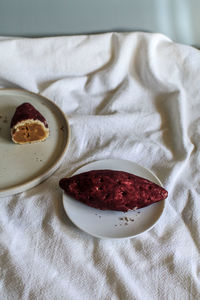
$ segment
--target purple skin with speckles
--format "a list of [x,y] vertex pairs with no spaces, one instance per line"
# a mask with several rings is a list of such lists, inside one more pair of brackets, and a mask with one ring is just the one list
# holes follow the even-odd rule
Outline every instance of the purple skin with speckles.
[[125,212],[129,210],[135,210],[152,204],[167,198],[168,193],[165,189],[154,183],[148,180],[132,174],[126,173],[128,172],[109,170],[94,170],[76,175],[69,178],[62,178],[59,183],[60,187],[69,195],[81,202],[92,207],[103,210],[112,210]]
[[42,116],[40,112],[33,107],[30,103],[24,103],[17,107],[17,108],[13,117],[11,121],[11,126],[10,124],[11,129],[13,127],[19,122],[31,119],[36,120],[38,120],[44,123],[45,127],[48,128],[48,125],[46,119]]

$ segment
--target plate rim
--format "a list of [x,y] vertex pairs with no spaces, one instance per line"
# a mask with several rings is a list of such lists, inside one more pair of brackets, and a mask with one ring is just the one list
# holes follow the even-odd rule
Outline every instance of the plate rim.
[[2,90],[3,91],[7,91],[27,93],[34,96],[38,97],[38,96],[51,104],[56,107],[56,108],[62,116],[65,121],[67,130],[67,138],[66,143],[61,153],[61,154],[56,160],[53,165],[49,167],[46,171],[39,175],[38,175],[32,179],[26,181],[20,184],[21,183],[12,186],[12,187],[0,189],[0,198],[3,197],[14,195],[25,191],[30,189],[41,183],[51,176],[58,168],[62,162],[67,151],[71,137],[71,131],[68,118],[67,117],[60,107],[53,101],[45,96],[41,95],[42,94],[32,92],[25,89],[15,88],[0,88],[0,94]]
[[[161,212],[158,218],[157,219],[150,227],[139,233],[134,235],[119,237],[109,237],[91,233],[90,232],[86,230],[81,228],[77,223],[73,221],[67,212],[66,208],[65,210],[64,197],[66,196],[64,190],[62,193],[62,202],[64,210],[66,214],[69,219],[77,228],[83,232],[84,232],[95,238],[101,239],[112,240],[119,240],[130,239],[135,238],[152,229],[159,221],[163,214],[166,207],[166,199],[162,200],[163,205],[162,206]],[[130,162],[139,167],[147,171],[156,178],[156,179],[161,187],[163,187],[163,185],[161,181],[154,172],[153,173],[150,169],[146,168],[139,164],[131,160],[124,159],[118,158],[108,158],[106,159],[94,160],[90,162],[84,164],[79,168],[74,171],[70,176],[70,177],[79,173],[77,172],[86,166],[97,162],[114,161],[112,160]],[[82,203],[82,204],[86,206],[86,205]]]

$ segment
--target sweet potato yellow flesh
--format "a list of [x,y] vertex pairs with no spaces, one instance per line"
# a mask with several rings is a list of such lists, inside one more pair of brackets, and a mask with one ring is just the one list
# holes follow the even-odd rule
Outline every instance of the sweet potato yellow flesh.
[[36,141],[39,141],[44,139],[46,135],[45,131],[42,125],[32,123],[34,124],[27,124],[20,126],[16,129],[13,132],[12,139],[17,143],[28,143]]

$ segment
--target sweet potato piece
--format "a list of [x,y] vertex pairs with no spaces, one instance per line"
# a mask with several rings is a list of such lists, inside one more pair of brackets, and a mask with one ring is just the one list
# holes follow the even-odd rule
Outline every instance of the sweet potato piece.
[[32,105],[29,103],[24,103],[17,107],[17,108],[14,115],[13,116],[11,122],[11,133],[12,141],[15,143],[20,144],[24,144],[36,142],[43,141],[49,136],[49,130],[47,122],[43,115]]

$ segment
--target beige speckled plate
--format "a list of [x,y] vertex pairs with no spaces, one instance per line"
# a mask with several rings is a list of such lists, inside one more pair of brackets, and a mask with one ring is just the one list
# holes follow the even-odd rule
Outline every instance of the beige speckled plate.
[[[22,90],[10,89],[0,89],[0,197],[11,195],[27,190],[40,183],[51,175],[60,165],[68,148],[70,130],[69,129],[69,124],[65,115],[53,102],[42,96]],[[45,140],[47,141],[32,144],[20,145],[14,144],[11,139],[10,132],[10,122],[17,106],[18,106],[24,102],[29,102],[44,115],[48,123],[50,131],[50,136]]]

